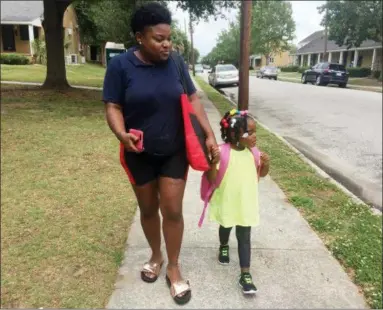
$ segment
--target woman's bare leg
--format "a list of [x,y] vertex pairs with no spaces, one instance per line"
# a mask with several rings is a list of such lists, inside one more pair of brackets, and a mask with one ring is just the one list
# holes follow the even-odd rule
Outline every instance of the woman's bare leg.
[[166,246],[168,258],[168,263],[167,274],[171,282],[173,283],[182,279],[178,265],[178,261],[183,237],[184,223],[182,211],[182,204],[186,182],[182,179],[175,179],[164,177],[159,178],[160,200],[160,207],[163,218],[163,230]]
[[[161,226],[159,214],[159,201],[158,182],[154,181],[141,186],[133,186],[134,191],[136,195],[140,210],[140,218],[142,227],[147,240],[152,251],[152,255],[149,262],[161,263],[163,259],[161,251]],[[151,274],[147,273],[146,276],[151,277],[155,277]]]

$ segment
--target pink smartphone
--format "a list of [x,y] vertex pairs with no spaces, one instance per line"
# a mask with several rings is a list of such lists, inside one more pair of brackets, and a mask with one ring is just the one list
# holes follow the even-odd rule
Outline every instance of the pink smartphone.
[[143,132],[141,130],[131,129],[130,128],[129,133],[130,133],[138,137],[139,139],[136,144],[137,149],[141,152],[144,150],[143,145]]

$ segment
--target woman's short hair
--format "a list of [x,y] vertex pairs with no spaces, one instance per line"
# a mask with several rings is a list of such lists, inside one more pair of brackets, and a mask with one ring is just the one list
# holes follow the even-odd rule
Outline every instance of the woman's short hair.
[[150,26],[154,26],[160,24],[166,24],[171,25],[172,20],[171,13],[166,7],[156,2],[150,2],[139,7],[134,13],[131,20],[131,29],[134,34],[138,32],[143,32],[145,27]]

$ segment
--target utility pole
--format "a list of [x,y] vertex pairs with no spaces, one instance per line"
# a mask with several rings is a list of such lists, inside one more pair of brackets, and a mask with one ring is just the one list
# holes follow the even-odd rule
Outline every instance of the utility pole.
[[238,102],[238,110],[248,110],[249,92],[249,63],[250,45],[251,25],[252,5],[252,1],[242,0],[241,3],[240,43],[240,51],[239,74]]
[[187,36],[187,27],[186,18],[184,18],[184,31]]
[[327,61],[327,51],[328,33],[328,5],[326,0],[325,22],[325,27],[324,44],[324,50],[323,61]]
[[192,71],[194,77],[195,75],[195,58],[194,51],[193,34],[193,28],[192,15],[189,11],[189,29],[190,33],[191,47],[190,55],[191,55],[190,63],[192,64]]

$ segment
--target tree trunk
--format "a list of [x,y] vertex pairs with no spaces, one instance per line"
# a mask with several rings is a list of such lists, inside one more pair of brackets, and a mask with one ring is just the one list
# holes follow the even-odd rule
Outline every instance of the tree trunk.
[[102,42],[104,43],[101,43],[101,62],[102,66],[106,67],[106,42]]
[[43,24],[45,35],[47,58],[47,73],[43,88],[48,89],[64,89],[70,87],[67,81],[64,54],[64,40],[63,17],[66,9],[73,0],[44,0],[44,19]]

